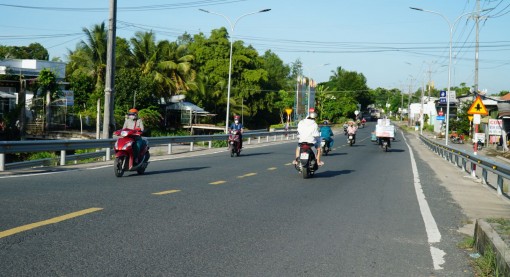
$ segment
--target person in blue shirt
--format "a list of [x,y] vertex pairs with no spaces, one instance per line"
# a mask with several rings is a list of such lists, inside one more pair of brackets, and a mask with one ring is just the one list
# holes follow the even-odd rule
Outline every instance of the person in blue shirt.
[[326,143],[326,147],[330,149],[333,145],[333,141],[334,141],[332,137],[334,135],[330,126],[327,120],[325,120],[320,128],[321,139],[322,138],[324,138]]
[[240,147],[242,150],[243,141],[242,137],[243,129],[243,125],[240,121],[239,123],[240,116],[239,115],[235,115],[234,118],[234,123],[232,123],[229,127],[229,132],[233,131],[231,130],[239,131]]

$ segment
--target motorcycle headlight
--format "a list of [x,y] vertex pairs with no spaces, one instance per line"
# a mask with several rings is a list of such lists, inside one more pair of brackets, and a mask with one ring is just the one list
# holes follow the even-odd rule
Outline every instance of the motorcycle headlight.
[[128,131],[121,131],[120,135],[121,137],[125,137],[128,136]]

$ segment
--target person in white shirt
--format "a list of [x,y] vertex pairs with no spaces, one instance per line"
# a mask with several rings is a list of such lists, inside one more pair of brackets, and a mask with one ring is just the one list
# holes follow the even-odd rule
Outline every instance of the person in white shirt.
[[324,164],[321,160],[321,151],[319,143],[320,134],[318,125],[315,121],[317,115],[315,112],[311,112],[307,118],[302,120],[298,123],[298,127],[297,129],[299,138],[298,141],[298,147],[296,148],[295,159],[293,162],[295,165],[299,159],[299,151],[300,153],[299,143],[307,143],[314,144],[317,151],[316,160],[317,158],[317,165],[321,166]]

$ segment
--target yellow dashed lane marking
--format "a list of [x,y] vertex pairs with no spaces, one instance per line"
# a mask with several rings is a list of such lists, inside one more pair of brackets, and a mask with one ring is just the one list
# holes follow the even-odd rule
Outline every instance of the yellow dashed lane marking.
[[270,171],[278,169],[275,167],[269,167],[271,168],[266,169]]
[[47,225],[53,224],[70,219],[84,215],[90,213],[96,212],[101,210],[104,208],[90,208],[87,209],[71,213],[61,216],[42,221],[30,224],[25,225],[4,231],[0,232],[0,238],[2,238],[33,229]]
[[151,194],[155,195],[164,195],[174,193],[180,192],[182,190],[166,190],[168,191],[164,191],[153,193]]
[[222,184],[227,182],[225,181],[217,181],[209,183],[209,184],[216,185]]
[[258,173],[247,173],[247,174],[240,176],[237,177],[240,178],[241,178],[253,176],[257,174]]

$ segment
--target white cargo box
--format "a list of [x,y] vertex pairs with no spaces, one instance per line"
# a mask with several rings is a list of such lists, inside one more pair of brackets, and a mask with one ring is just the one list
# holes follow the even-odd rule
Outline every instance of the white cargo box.
[[389,137],[393,138],[395,133],[395,126],[393,125],[386,126],[376,125],[376,136],[379,137]]
[[377,125],[382,126],[390,126],[391,124],[390,119],[378,119],[377,121]]

